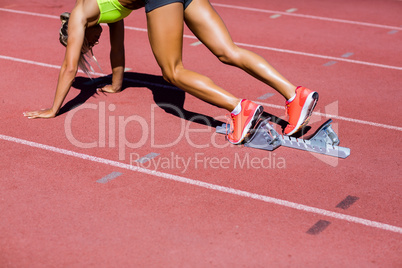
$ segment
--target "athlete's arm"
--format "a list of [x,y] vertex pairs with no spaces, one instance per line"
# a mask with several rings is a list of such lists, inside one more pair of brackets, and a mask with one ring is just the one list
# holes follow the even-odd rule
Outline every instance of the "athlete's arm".
[[78,64],[85,35],[86,24],[86,20],[82,13],[82,9],[79,4],[72,10],[69,21],[67,47],[63,63],[59,74],[55,97],[52,108],[42,110],[26,112],[23,115],[29,118],[52,118],[56,116],[60,109],[63,103],[65,98],[69,91],[78,70]]
[[109,24],[110,38],[111,49],[110,54],[110,59],[112,70],[112,84],[104,87],[100,90],[105,92],[114,93],[121,91],[123,82],[124,71],[125,65],[125,59],[124,36],[124,20],[119,21],[114,23]]

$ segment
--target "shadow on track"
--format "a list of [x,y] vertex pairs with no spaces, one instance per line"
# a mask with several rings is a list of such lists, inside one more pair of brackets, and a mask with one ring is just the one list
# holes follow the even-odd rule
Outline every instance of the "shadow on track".
[[[184,108],[185,95],[186,93],[182,90],[165,81],[162,76],[153,75],[141,73],[125,72],[122,91],[126,90],[127,88],[146,87],[152,92],[155,103],[156,104],[167,113],[180,117],[186,120],[216,128],[224,123],[209,116],[204,115],[186,110]],[[76,97],[65,104],[61,109],[58,115],[60,115],[72,110],[86,102],[90,98],[98,95],[97,89],[111,83],[111,75],[91,79],[86,77],[76,77],[76,78],[72,86],[81,91]],[[288,122],[270,113],[264,112],[262,118],[270,117],[272,122],[278,125],[283,129],[285,128]],[[307,126],[294,137],[299,137],[307,133],[311,127]]]
[[[126,72],[124,76],[122,91],[126,90],[128,88],[141,88],[145,87],[151,90],[155,104],[156,104],[167,113],[180,117],[188,121],[210,126],[215,128],[223,124],[223,122],[216,120],[212,117],[189,111],[184,109],[185,92],[167,82],[160,76],[140,73]],[[63,114],[85,103],[90,98],[102,93],[97,92],[97,89],[111,83],[112,76],[110,75],[93,79],[85,77],[76,77],[76,78],[72,86],[81,91],[76,97],[65,104],[60,110],[59,115]]]

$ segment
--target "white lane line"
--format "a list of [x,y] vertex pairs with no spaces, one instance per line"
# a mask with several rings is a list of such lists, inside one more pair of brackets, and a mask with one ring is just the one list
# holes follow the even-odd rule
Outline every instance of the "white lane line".
[[257,98],[257,99],[261,100],[265,100],[275,95],[274,93],[267,93],[263,95]]
[[[234,42],[236,45],[246,47],[266,50],[278,52],[283,53],[298,55],[317,58],[326,59],[351,63],[370,66],[396,70],[402,70],[402,67],[368,62],[347,59],[340,57],[335,57],[304,52],[289,50],[257,45],[248,44],[244,43]],[[12,10],[8,9],[0,8],[0,11],[12,12],[20,14],[46,17],[55,18],[59,18],[56,16],[48,15],[36,13],[19,11]],[[144,32],[147,32],[147,29],[129,26],[125,26],[125,29]],[[195,36],[189,35],[183,35],[184,38],[194,39],[199,40]],[[294,13],[289,13],[283,12],[286,14],[292,14]]]
[[15,10],[12,9],[0,8],[0,11],[8,12],[18,14],[34,16],[50,18],[55,19],[60,19],[60,17],[59,16],[44,14],[31,12]]
[[111,166],[129,170],[162,178],[195,186],[217,191],[243,197],[253,199],[302,211],[321,215],[333,218],[363,225],[397,233],[402,234],[402,228],[384,223],[373,221],[357,217],[343,214],[309,206],[271,197],[232,188],[199,181],[184,177],[139,167],[111,160],[93,156],[55,147],[34,142],[0,134],[0,139],[6,141],[12,142],[61,154],[74,157],[80,159],[86,160]]
[[147,32],[147,29],[143,28],[129,26],[125,26],[124,28],[130,30],[138,31],[143,32]]
[[239,46],[248,47],[279,52],[305,56],[317,58],[326,59],[345,62],[357,64],[370,66],[373,67],[378,67],[382,68],[398,70],[402,70],[402,67],[398,66],[394,66],[369,62],[354,60],[349,59],[340,57],[335,57],[317,54],[302,52],[284,49],[275,48],[263,46],[234,42]]
[[[253,8],[231,5],[216,3],[212,3],[212,5],[219,7],[229,8],[242,10],[249,11],[264,13],[279,14],[296,17],[306,18],[310,19],[327,21],[331,22],[335,22],[351,24],[363,26],[382,28],[401,31],[402,27],[385,25],[371,23],[355,21],[347,20],[316,16],[301,14],[293,13],[298,9],[291,9],[285,12]],[[14,10],[12,9],[0,8],[0,11],[9,12],[19,14],[28,15],[58,19],[59,19],[59,16],[44,14],[24,11]],[[139,29],[143,30],[140,27]]]
[[333,22],[351,24],[355,25],[372,27],[381,28],[387,29],[402,30],[402,27],[393,26],[377,24],[364,22],[354,21],[341,19],[337,19],[325,17],[316,16],[301,14],[285,12],[269,10],[239,6],[224,4],[216,3],[212,3],[213,6],[228,8],[236,9],[241,10],[257,12],[263,13],[278,14],[289,16],[318,20]]
[[372,122],[357,119],[349,118],[337,115],[327,114],[317,112],[313,112],[313,114],[321,116],[328,118],[336,119],[350,122],[355,123],[377,127],[394,130],[401,131],[402,131],[402,127],[400,127],[389,125]]
[[57,69],[60,69],[60,67],[59,65],[55,65],[38,62],[34,61],[21,59],[13,57],[6,56],[4,55],[0,55],[0,59],[11,60],[11,61],[23,63],[35,65],[45,67]]
[[[0,54],[0,59],[10,60],[16,62],[17,62],[34,65],[56,69],[60,69],[62,67],[59,65],[55,65],[38,62],[29,60],[21,59],[18,58],[1,55]],[[94,72],[89,72],[92,74],[100,76],[104,76],[105,74]],[[80,73],[84,73],[83,71],[79,69],[78,72]]]
[[196,41],[198,42],[195,42],[189,45],[193,46],[197,46],[202,44],[202,42],[200,41]]
[[[316,112],[313,112],[313,114],[329,118],[332,118],[340,120],[372,126],[382,128],[395,130],[402,131],[402,127],[400,127],[373,122],[357,119],[350,118],[337,115],[328,114]],[[60,66],[37,62],[28,60],[20,59],[12,57],[0,55],[0,59],[10,60],[12,61],[35,65],[39,66],[52,68],[56,69],[60,69]],[[145,85],[156,86],[160,86],[172,89],[177,90],[178,88],[171,86],[162,85],[154,83],[147,82],[136,80],[130,80],[132,81],[145,84]],[[254,101],[255,103],[269,107],[279,109],[284,109],[284,106],[267,103],[262,102]],[[98,73],[93,73],[94,75],[103,76],[106,74]],[[81,74],[83,72],[80,70]],[[131,79],[126,79],[129,80]]]

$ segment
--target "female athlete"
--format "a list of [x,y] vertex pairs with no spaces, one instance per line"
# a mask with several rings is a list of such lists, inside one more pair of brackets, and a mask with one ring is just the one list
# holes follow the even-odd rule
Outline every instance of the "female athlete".
[[122,86],[125,63],[124,36],[124,23],[123,19],[133,11],[144,6],[143,0],[77,0],[75,5],[71,13],[63,13],[60,17],[62,24],[60,31],[60,41],[66,48],[64,60],[59,75],[53,106],[48,109],[26,112],[23,114],[29,118],[52,118],[56,116],[59,111],[66,96],[67,95],[74,80],[79,67],[89,75],[90,65],[88,61],[91,57],[96,61],[93,55],[92,50],[93,46],[97,44],[102,32],[102,28],[99,23],[107,23],[109,27],[111,48],[110,55],[110,59],[112,70],[112,84],[108,85],[101,89],[102,91],[112,93],[120,91]]
[[[248,100],[240,99],[218,86],[209,78],[185,68],[182,63],[183,21],[200,41],[223,63],[239,67],[256,78],[277,90],[286,100],[286,106],[289,117],[289,123],[284,130],[284,135],[292,135],[302,128],[308,121],[318,99],[318,93],[303,87],[296,87],[273,68],[265,59],[254,53],[236,46],[222,20],[207,0],[145,0],[145,7],[149,40],[155,57],[161,69],[164,79],[187,92],[205,101],[225,109],[230,112],[232,121],[228,141],[234,144],[240,144],[263,112],[263,107]],[[81,43],[75,41],[75,50],[82,47],[85,27],[81,25],[94,26],[98,24],[103,12],[100,4],[98,4],[98,13],[93,13],[93,17],[81,15],[83,17],[92,18],[91,23],[81,23],[78,30],[81,31]],[[97,0],[117,3],[124,7],[130,9],[138,8],[129,5],[135,4],[140,5],[140,1]],[[78,29],[76,25],[72,30],[69,25],[66,59],[70,44],[70,36]],[[63,98],[57,98],[58,87],[53,107],[60,108]],[[60,95],[64,97],[72,81],[68,79],[69,83],[63,83],[64,87]],[[113,93],[119,84],[113,81],[113,85],[102,90]],[[77,72],[77,64],[69,70],[67,61],[65,69],[71,73],[70,78]],[[120,75],[116,75],[113,67],[113,79],[119,76],[120,87],[124,68],[118,68]],[[41,111],[24,114],[31,118],[41,117]],[[116,13],[116,21],[121,20],[125,15]],[[51,118],[57,114],[57,109],[51,109]],[[116,38],[122,38],[118,35],[110,41],[120,43]],[[121,66],[124,61],[124,59],[114,66]],[[62,69],[59,81],[64,77]],[[78,61],[76,51],[74,63]],[[69,23],[74,16],[74,9]],[[112,66],[114,60],[111,56]],[[85,0],[90,2],[95,0]]]

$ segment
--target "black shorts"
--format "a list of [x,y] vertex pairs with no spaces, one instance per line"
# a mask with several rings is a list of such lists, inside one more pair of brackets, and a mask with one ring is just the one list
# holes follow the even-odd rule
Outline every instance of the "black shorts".
[[145,0],[145,10],[147,13],[157,8],[173,3],[178,2],[183,3],[184,7],[185,10],[188,6],[192,1],[193,0]]

